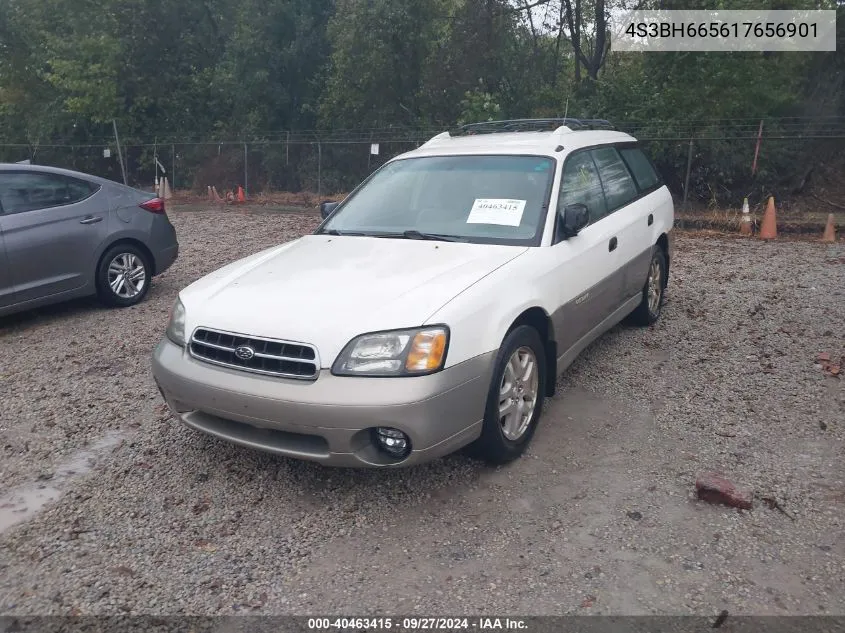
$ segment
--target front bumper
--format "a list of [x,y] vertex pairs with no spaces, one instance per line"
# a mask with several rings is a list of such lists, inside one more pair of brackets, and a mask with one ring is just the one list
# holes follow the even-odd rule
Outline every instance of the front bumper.
[[[315,381],[309,382],[263,376],[211,365],[192,358],[185,349],[164,338],[153,354],[153,374],[168,406],[188,426],[240,445],[333,466],[360,467],[406,466],[421,463],[453,452],[480,436],[495,352],[488,353],[429,376],[397,378],[338,377],[323,369]],[[413,452],[399,463],[381,452],[373,441],[371,429],[380,426],[396,428],[409,435]]]

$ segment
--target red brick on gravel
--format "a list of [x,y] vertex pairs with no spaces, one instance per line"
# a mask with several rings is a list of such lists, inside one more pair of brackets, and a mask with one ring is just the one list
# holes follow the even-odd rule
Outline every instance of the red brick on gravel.
[[701,473],[697,478],[695,485],[698,498],[704,501],[714,504],[720,504],[748,510],[752,508],[751,493],[739,489],[730,481],[721,474],[713,472]]

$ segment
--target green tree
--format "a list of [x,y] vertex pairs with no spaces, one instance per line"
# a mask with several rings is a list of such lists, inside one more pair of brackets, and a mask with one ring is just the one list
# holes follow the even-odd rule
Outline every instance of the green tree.
[[424,122],[424,109],[420,98],[425,68],[438,34],[439,18],[445,14],[441,0],[339,0],[327,33],[333,49],[320,111],[322,126],[338,128],[375,127],[391,124],[413,126]]

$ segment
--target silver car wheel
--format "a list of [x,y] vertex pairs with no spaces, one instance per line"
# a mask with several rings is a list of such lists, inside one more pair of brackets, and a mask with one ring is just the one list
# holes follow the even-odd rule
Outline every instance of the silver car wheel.
[[648,280],[648,308],[652,315],[656,315],[659,310],[662,292],[663,292],[662,277],[662,270],[659,259],[655,258],[651,263]]
[[108,283],[113,293],[123,299],[131,299],[139,295],[144,289],[146,282],[146,269],[143,261],[133,253],[122,253],[115,256],[111,261],[108,268]]
[[536,406],[539,380],[539,373],[536,357],[531,348],[522,346],[513,353],[505,367],[499,391],[499,419],[504,435],[508,440],[516,441],[525,433],[529,426]]

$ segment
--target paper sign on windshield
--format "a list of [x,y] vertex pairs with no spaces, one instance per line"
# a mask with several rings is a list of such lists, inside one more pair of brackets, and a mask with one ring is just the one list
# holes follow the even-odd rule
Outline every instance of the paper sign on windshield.
[[526,200],[503,199],[475,199],[469,215],[466,222],[476,224],[490,224],[508,226],[519,226],[526,204]]

